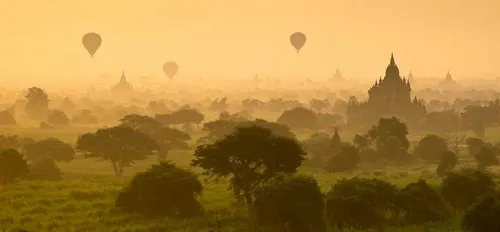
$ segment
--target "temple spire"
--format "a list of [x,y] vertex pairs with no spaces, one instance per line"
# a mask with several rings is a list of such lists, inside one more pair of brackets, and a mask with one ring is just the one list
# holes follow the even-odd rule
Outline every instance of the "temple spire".
[[392,52],[391,55],[390,65],[395,65],[395,62],[394,57]]

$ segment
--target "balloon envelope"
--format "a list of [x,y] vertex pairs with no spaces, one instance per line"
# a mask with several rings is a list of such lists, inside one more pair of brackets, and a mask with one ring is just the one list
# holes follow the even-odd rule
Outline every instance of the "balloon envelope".
[[167,77],[172,78],[175,76],[178,71],[179,67],[178,67],[177,63],[173,62],[165,62],[163,66],[163,70],[164,72]]
[[297,51],[297,53],[299,52],[301,48],[305,45],[306,39],[306,35],[300,32],[294,32],[290,37],[290,41],[291,43]]
[[91,56],[92,58],[100,46],[102,42],[102,39],[100,35],[96,33],[91,32],[84,35],[82,39],[82,43],[85,48],[89,53]]

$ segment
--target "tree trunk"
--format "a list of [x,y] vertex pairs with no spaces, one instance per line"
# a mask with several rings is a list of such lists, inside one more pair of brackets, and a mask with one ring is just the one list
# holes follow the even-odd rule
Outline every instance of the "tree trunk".
[[116,162],[115,161],[111,161],[113,166],[114,171],[116,176],[119,176],[119,174]]
[[167,156],[169,152],[169,149],[164,149],[160,148],[157,154],[157,158],[159,163],[162,163],[167,161]]
[[248,211],[251,211],[253,207],[253,199],[251,195],[250,191],[244,191],[244,195],[245,201],[246,202]]

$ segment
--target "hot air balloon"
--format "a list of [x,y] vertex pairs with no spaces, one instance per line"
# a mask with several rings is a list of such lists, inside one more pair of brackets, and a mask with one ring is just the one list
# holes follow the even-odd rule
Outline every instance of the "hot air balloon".
[[175,76],[178,71],[179,68],[176,62],[170,61],[165,63],[164,62],[163,68],[163,72],[164,70],[165,75],[171,79]]
[[294,32],[290,37],[290,41],[291,43],[297,51],[298,54],[300,50],[304,45],[306,41],[306,35],[300,32]]
[[91,32],[84,35],[82,39],[82,43],[86,50],[88,51],[92,58],[93,58],[95,53],[98,49],[100,46],[102,42],[102,39],[100,35],[96,33]]

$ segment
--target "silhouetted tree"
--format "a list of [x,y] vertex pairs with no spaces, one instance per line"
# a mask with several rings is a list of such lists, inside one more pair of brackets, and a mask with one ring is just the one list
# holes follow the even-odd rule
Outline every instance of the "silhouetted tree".
[[8,184],[12,182],[16,179],[25,175],[29,172],[28,166],[26,160],[24,160],[21,154],[15,150],[11,149],[7,149],[9,150],[4,150],[0,152],[0,185],[4,185]]
[[433,112],[427,114],[425,120],[425,125],[428,130],[442,134],[455,132],[460,129],[460,120],[459,115],[456,111],[452,110],[447,110],[443,111],[439,111]]
[[445,139],[440,137],[439,136],[434,134],[429,134],[431,135],[427,135],[419,141],[415,148],[414,153],[416,155],[422,159],[429,162],[436,162],[440,160],[441,158],[441,154],[448,149],[447,143]]
[[496,156],[493,151],[489,146],[483,145],[480,150],[476,153],[474,157],[476,160],[478,169],[484,169],[490,166],[496,165],[500,164]]
[[181,109],[177,111],[173,112],[169,114],[165,114],[155,115],[155,119],[164,125],[188,124],[194,124],[199,125],[204,119],[204,115],[197,111],[198,110],[192,109],[187,108],[185,109]]
[[466,212],[462,220],[461,225],[464,231],[471,232],[477,232],[500,231],[500,200],[496,197],[486,197],[480,201],[470,207]]
[[145,134],[133,129],[133,128],[121,126],[115,127],[100,129],[93,133],[87,133],[79,136],[76,147],[76,149],[84,153],[86,158],[95,158],[97,159],[111,162],[116,175],[121,176],[123,172],[123,168],[132,164],[136,160],[141,160],[152,154],[159,148],[155,141]]
[[0,111],[0,125],[3,126],[16,125],[17,123],[15,119],[12,114],[7,111]]
[[51,181],[60,180],[61,178],[61,171],[52,158],[48,157],[46,157],[36,160],[30,168],[30,172],[29,176],[31,179],[42,180],[47,180]]
[[349,144],[341,144],[339,150],[339,151],[334,154],[327,162],[326,167],[326,171],[335,173],[340,172],[350,171],[355,169],[360,161],[360,155],[358,150],[353,146]]
[[189,171],[178,168],[170,162],[164,162],[158,165],[154,165],[144,172],[136,174],[127,186],[119,193],[115,203],[116,206],[128,212],[137,212],[142,214],[155,216],[162,215],[180,217],[187,217],[200,215],[202,212],[201,206],[195,197],[202,194],[203,187],[195,174]]
[[49,124],[55,126],[60,126],[60,127],[64,126],[68,126],[70,122],[69,118],[63,111],[57,110],[52,110],[49,114],[46,121]]
[[394,137],[398,139],[401,144],[402,151],[407,151],[409,147],[409,140],[407,139],[408,131],[406,124],[402,122],[396,117],[389,118],[381,118],[378,123],[371,128],[367,133],[368,136],[371,140],[376,142],[377,147],[379,147],[386,143],[389,137]]
[[57,161],[61,161],[68,162],[73,160],[75,152],[71,144],[66,143],[59,140],[55,138],[46,138],[48,139],[41,140],[34,143],[29,143],[24,146],[24,154],[27,159],[34,161],[40,159],[50,158]]
[[256,188],[254,192],[254,213],[259,224],[272,228],[273,231],[294,232],[314,231],[320,232],[326,229],[323,216],[323,197],[317,182],[314,178],[306,176],[282,175],[278,175],[265,182]]
[[367,135],[362,135],[356,134],[353,139],[353,143],[355,146],[360,152],[366,149],[370,146],[370,141]]
[[292,109],[284,111],[281,115],[277,120],[277,122],[281,124],[286,125],[293,129],[310,129],[314,130],[317,129],[317,124],[316,117],[315,113],[305,108],[301,107],[297,107]]
[[40,88],[36,87],[32,87],[27,90],[27,95],[26,93],[25,97],[27,101],[25,108],[26,114],[32,119],[44,119],[46,116],[48,112],[48,108],[49,102],[48,96],[45,92],[45,91]]
[[302,162],[306,154],[296,140],[283,137],[275,136],[270,129],[254,126],[248,127],[239,127],[231,134],[213,144],[197,146],[192,163],[193,166],[203,168],[208,175],[221,178],[228,177],[231,179],[231,185],[233,192],[238,199],[244,199],[249,207],[252,205],[252,197],[251,193],[258,184],[272,177],[277,173],[281,172],[286,173],[291,173],[295,172]]
[[452,151],[443,151],[440,156],[440,158],[438,166],[436,172],[439,176],[443,177],[447,173],[453,171],[453,170],[458,163],[458,158],[456,154]]

